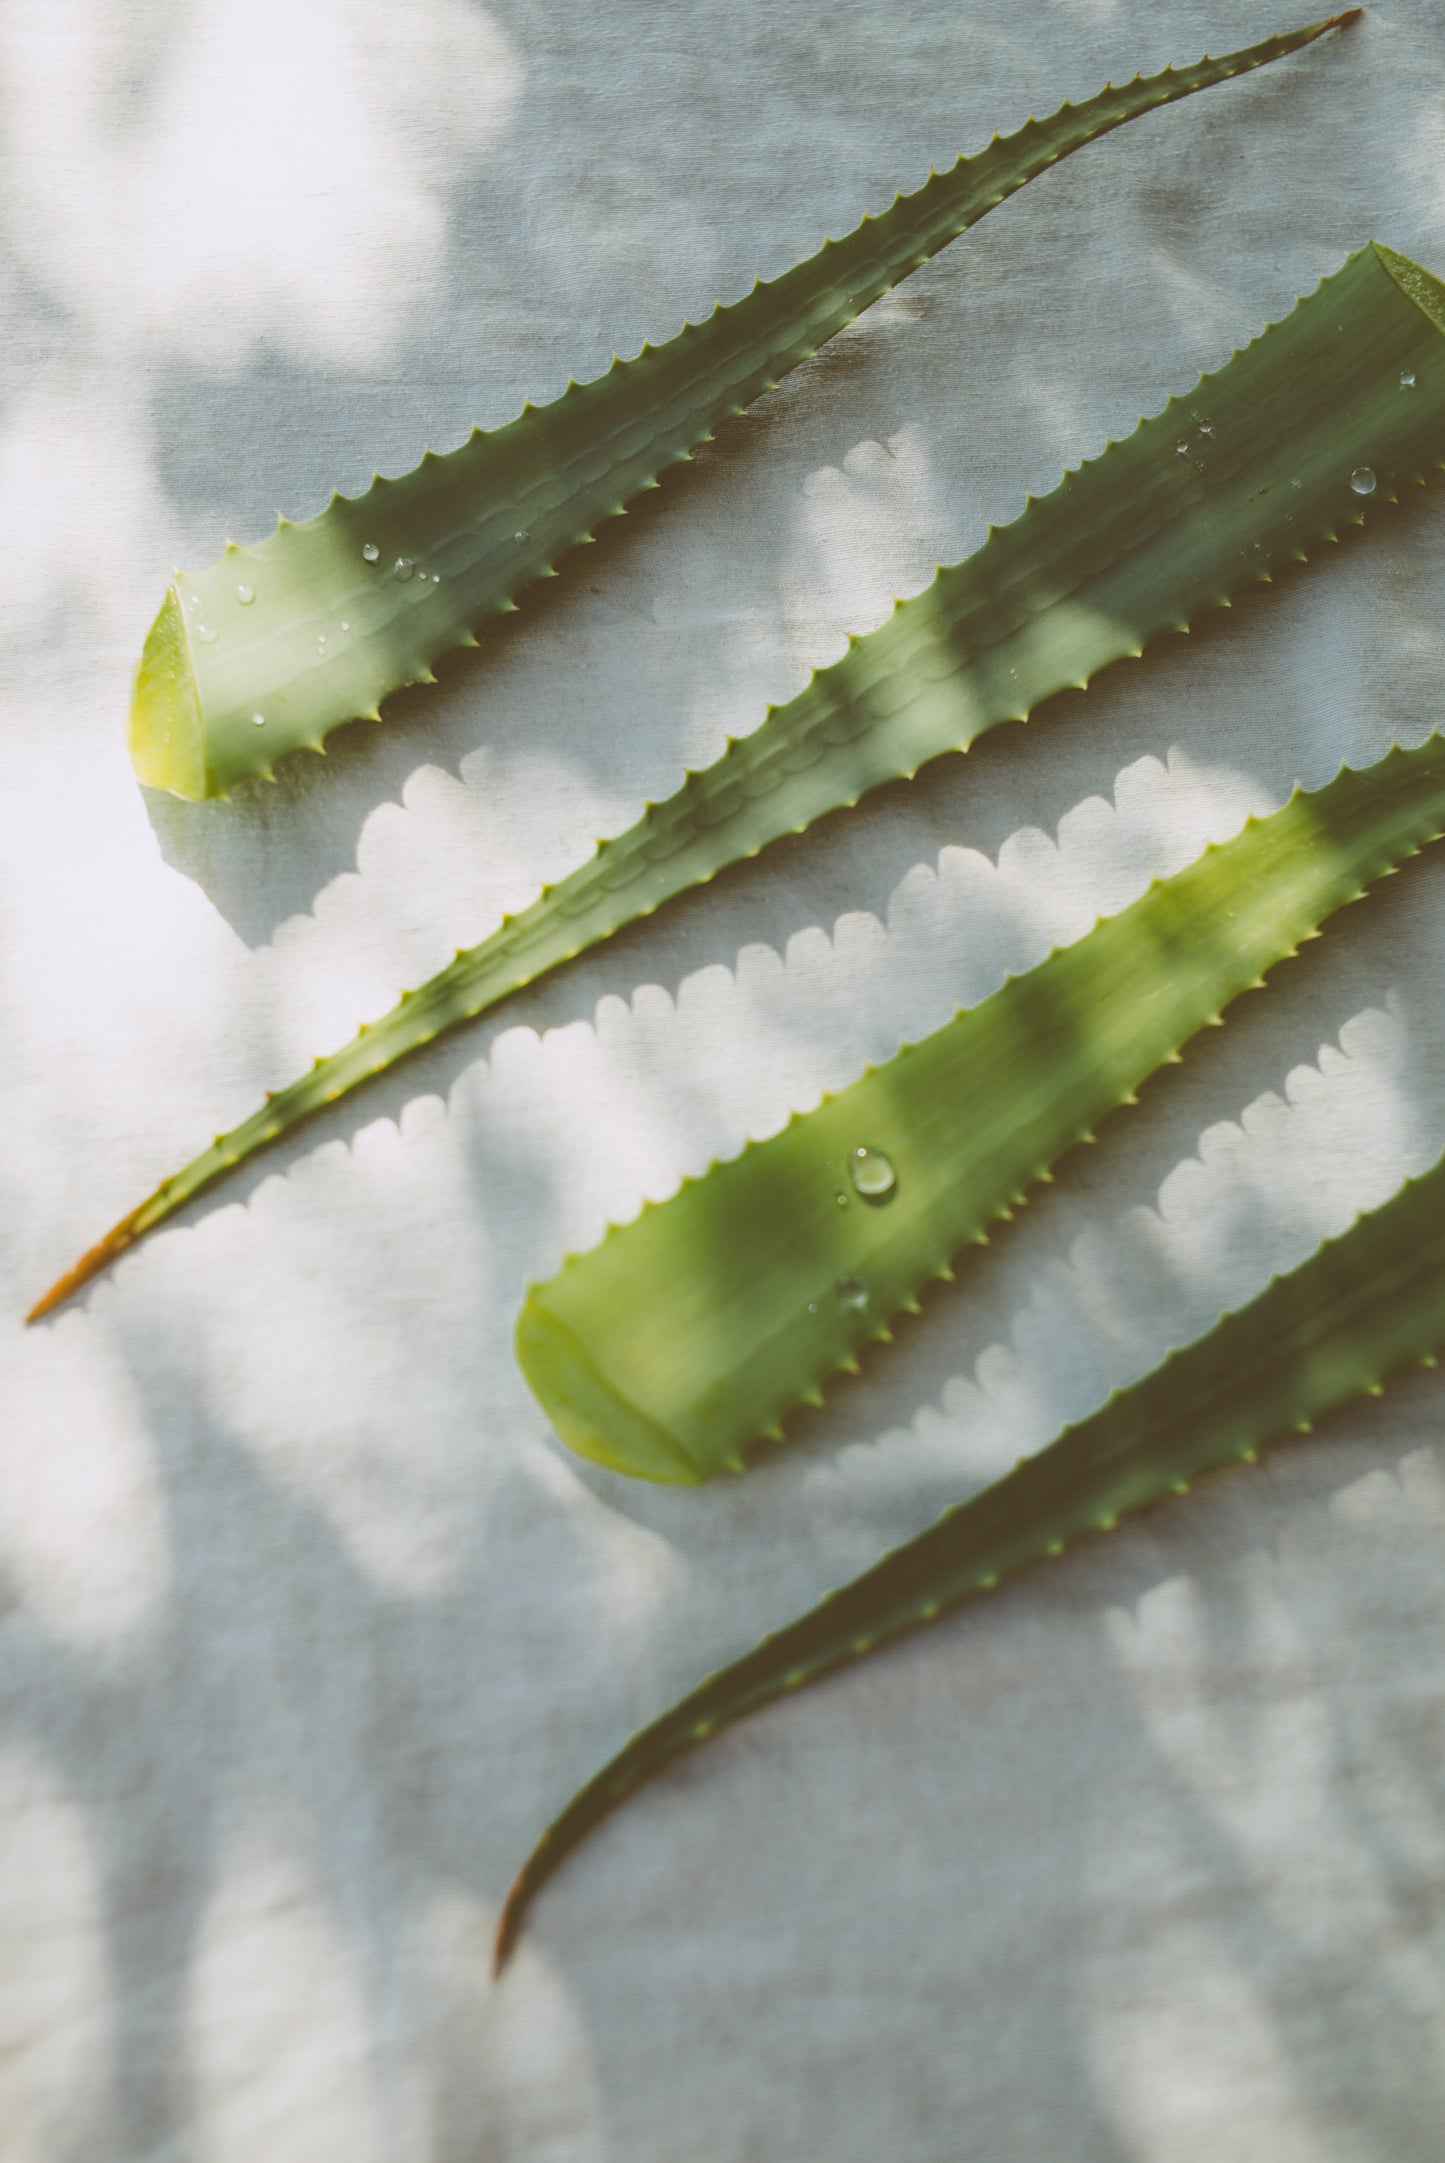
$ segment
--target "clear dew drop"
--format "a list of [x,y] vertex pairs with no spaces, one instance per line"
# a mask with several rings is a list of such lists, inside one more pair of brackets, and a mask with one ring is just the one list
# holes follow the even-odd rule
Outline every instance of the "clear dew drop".
[[197,635],[203,643],[214,643],[218,635],[214,628],[200,624],[195,626]]
[[235,597],[239,605],[248,606],[254,602],[255,596],[255,589],[243,583],[235,586]]
[[847,1208],[849,1199],[848,1194],[842,1188],[835,1190],[834,1197],[835,1205],[839,1208]]
[[1371,467],[1362,465],[1353,470],[1350,476],[1350,486],[1357,495],[1366,496],[1374,492],[1377,484],[1376,474]]
[[344,633],[348,633],[351,627],[348,620],[342,618],[339,628]]
[[1211,436],[1213,432],[1213,425],[1209,421],[1201,419],[1198,423],[1200,433],[1205,436]]
[[807,1306],[807,1310],[810,1315],[816,1316],[819,1311],[819,1306],[817,1301],[810,1301]]
[[404,583],[410,581],[414,575],[416,566],[413,560],[403,557],[398,557],[393,567],[393,573],[398,582]]
[[317,639],[318,653],[325,654],[327,650],[327,637],[325,633],[319,633]]
[[529,532],[524,529],[519,529],[514,534],[514,541],[519,544],[526,543],[530,538]]
[[867,1306],[869,1299],[868,1289],[860,1278],[851,1275],[840,1278],[835,1287],[835,1295],[840,1305],[851,1311],[858,1311]]
[[267,724],[265,714],[258,711],[253,713],[251,717],[253,726],[258,727],[263,727]]
[[855,1190],[868,1201],[880,1201],[892,1194],[897,1185],[897,1175],[891,1160],[881,1151],[860,1144],[850,1153],[849,1172]]
[[1180,438],[1176,445],[1176,451],[1178,455],[1185,456],[1189,455],[1190,446],[1187,438]]
[[365,561],[374,564],[379,560],[380,552],[379,546],[373,542],[369,542],[363,545],[362,554]]
[[199,609],[202,605],[202,596],[198,593],[193,593],[189,596],[188,603],[189,607],[194,611]]
[[1417,386],[1417,374],[1413,369],[1401,370],[1399,381],[1401,388],[1412,389]]

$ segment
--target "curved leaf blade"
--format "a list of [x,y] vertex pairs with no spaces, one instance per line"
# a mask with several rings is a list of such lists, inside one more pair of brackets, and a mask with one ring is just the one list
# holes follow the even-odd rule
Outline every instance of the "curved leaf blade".
[[508,1893],[496,1937],[495,1968],[501,1969],[536,1895],[566,1857],[607,1814],[666,1765],[732,1722],[929,1622],[1031,1563],[1060,1554],[1082,1537],[1111,1529],[1120,1517],[1188,1489],[1204,1475],[1232,1463],[1252,1463],[1265,1446],[1306,1433],[1328,1413],[1414,1365],[1435,1366],[1445,1343],[1445,1164],[1445,1159],[1234,1314],[1005,1476],[701,1684],[638,1734],[577,1793],[541,1837]]

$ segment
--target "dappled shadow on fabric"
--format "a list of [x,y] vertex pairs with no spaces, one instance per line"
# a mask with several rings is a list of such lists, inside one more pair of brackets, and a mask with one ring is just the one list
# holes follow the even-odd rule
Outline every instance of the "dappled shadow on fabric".
[[[1445,1130],[1427,978],[1400,980],[1406,1025],[1365,1009],[1398,944],[1398,911],[1428,909],[1428,858],[1283,976],[1278,987],[1111,1130],[999,1244],[795,1444],[704,1499],[648,1492],[574,1469],[549,1446],[493,1324],[476,1331],[474,1399],[427,1394],[434,1353],[545,1257],[737,1123],[764,1126],[832,1056],[896,1034],[958,966],[953,943],[993,921],[994,969],[1059,935],[1150,827],[1178,847],[1181,802],[1207,823],[1238,817],[1237,782],[1176,764],[1131,771],[1127,788],[988,863],[959,851],[895,891],[891,920],[686,979],[681,1002],[612,1002],[543,1039],[514,1028],[450,1112],[359,1150],[341,1218],[321,1160],[267,1199],[269,1299],[228,1321],[200,1308],[162,1246],[98,1319],[123,1355],[164,1493],[169,1582],[122,1670],[33,1634],[18,1730],[53,1851],[94,1857],[65,1867],[118,2042],[102,2107],[136,2154],[224,2104],[230,2123],[275,2145],[334,2123],[410,2126],[417,2075],[473,2110],[504,2090],[502,2158],[546,2115],[565,2068],[589,2122],[642,2141],[724,2073],[709,2038],[727,2032],[735,1977],[698,1975],[696,1953],[725,1911],[758,1990],[848,2038],[882,2110],[906,2071],[944,2111],[1077,2122],[1083,2154],[1115,2163],[1244,2076],[1260,2113],[1324,2108],[1291,1994],[1302,1960],[1339,1972],[1338,2020],[1357,2014],[1342,1939],[1302,1920],[1311,1860],[1327,1854],[1363,1911],[1409,1895],[1411,1843],[1439,1841],[1434,1807],[1361,1790],[1359,1699],[1333,1711],[1345,1624],[1311,1665],[1304,1710],[1278,1705],[1271,1648],[1280,1599],[1270,1591],[1250,1633],[1249,1689],[1211,1744],[1182,1733],[1166,1687],[1181,1579],[1199,1607],[1194,1698],[1243,1688],[1233,1613],[1285,1522],[1275,1482],[1293,1477],[1307,1528],[1381,1469],[1412,1487],[1383,1537],[1404,1540],[1431,1470],[1429,1388],[1289,1456],[1303,1471],[1235,1475],[727,1738],[637,1802],[558,1881],[500,1992],[481,1994],[485,1927],[523,1845],[560,1794],[652,1709],[1145,1364],[1274,1262],[1290,1262]],[[1233,1984],[1254,2015],[1210,2027],[1195,2100],[1126,2076],[1125,2059]],[[1314,1826],[1255,1926],[1259,1833],[1240,1796],[1288,1812],[1307,1772]],[[1407,2138],[1414,2105],[1356,2084],[1360,2137]],[[419,1980],[480,2023],[480,2066],[450,2022],[416,2033]],[[1319,1607],[1338,1572],[1307,1532],[1288,1597]],[[756,1047],[744,1096],[725,1095],[707,1035]],[[1151,2006],[1110,1980],[1123,1943],[1150,1947]],[[390,1243],[395,1304],[379,1313],[360,1251]],[[279,2020],[275,1976],[305,1986],[309,2019]],[[354,1305],[355,1376],[327,1371]],[[1162,1857],[1179,1898],[1164,1916],[1151,1906]],[[1302,1720],[1318,1738],[1302,1771],[1287,1746]],[[235,1270],[255,1244],[216,1218]],[[490,2056],[526,2027],[535,2037],[521,2061]],[[1329,1136],[1335,1188],[1311,1183]],[[1259,1082],[1288,1088],[1259,1114]]]
[[[445,1331],[480,1287],[419,1280],[415,1254],[397,1255],[407,1290],[383,1334],[368,1308],[370,1413],[345,1395],[319,1430],[302,1350],[316,1300],[352,1297],[321,1251],[276,1306],[272,1374],[244,1375],[248,1333],[209,1329],[179,1285],[118,1332],[163,1495],[170,1582],[124,1660],[31,1630],[8,1766],[27,1784],[26,1840],[54,1886],[29,1911],[46,1937],[69,1902],[69,1958],[95,1962],[96,2020],[114,2050],[91,2078],[94,2114],[118,2152],[143,2154],[213,2114],[284,2158],[339,2123],[416,2144],[419,2077],[456,2110],[498,2109],[500,2159],[552,2112],[639,2140],[728,2076],[709,2038],[729,2032],[735,1977],[700,1974],[696,1956],[724,1909],[758,1991],[853,2040],[830,2114],[895,2108],[900,2081],[922,2081],[938,2116],[972,2103],[982,2124],[1077,2124],[1081,2154],[1114,2163],[1243,2086],[1254,2122],[1325,2107],[1296,1995],[1302,1967],[1331,1964],[1341,2036],[1361,2012],[1352,1932],[1328,1923],[1310,1889],[1323,1865],[1358,1917],[1406,1899],[1442,1834],[1417,1747],[1370,1728],[1367,1679],[1340,1598],[1339,1542],[1366,1538],[1426,1569],[1440,1493],[1432,1382],[1139,1522],[725,1739],[635,1803],[560,1878],[502,1989],[484,1995],[485,1923],[539,1814],[652,1708],[978,1480],[1160,1349],[1140,1336],[1128,1281],[1173,1266],[1188,1328],[1239,1266],[1310,1245],[1329,1218],[1287,1227],[1259,1198],[1317,1151],[1322,1082],[1346,1131],[1391,1123],[1402,1167],[1417,1154],[1398,1032],[1367,1020],[1345,1026],[1343,1059],[1291,1077],[1289,1101],[1171,1174],[1152,1225],[1141,1222],[1167,1136],[1143,1153],[1106,1134],[1092,1162],[1113,1169],[1109,1221],[1064,1179],[1063,1214],[1026,1213],[995,1260],[938,1303],[808,1442],[703,1501],[570,1477],[546,1452],[514,1378],[461,1451],[453,1408],[425,1406],[426,1326]],[[510,1274],[558,1205],[515,1144],[510,1196],[475,1267]],[[1360,2138],[1412,2140],[1426,2103],[1356,2081],[1350,2103]],[[1129,2077],[1125,2061],[1199,2015],[1192,2088]],[[1153,1991],[1142,2000],[1115,1970],[1120,1946],[1145,1947]],[[1187,1138],[1195,1115],[1161,1097],[1135,1116]],[[495,1572],[501,1536],[532,1552],[530,1569]],[[505,1374],[505,1344],[482,1335],[479,1368]],[[977,1385],[935,1387],[974,1348]],[[1238,1106],[1238,1074],[1215,1071],[1214,1104]],[[431,1530],[461,1509],[439,1568]],[[1424,1968],[1398,2018],[1419,2022]],[[283,1394],[298,1398],[291,1434],[273,1416]],[[1275,1858],[1260,1927],[1259,1856]],[[1094,1228],[1063,1255],[1070,1217]],[[418,1331],[418,1295],[444,1310]],[[576,2081],[576,2113],[549,2089]],[[1173,1905],[1154,1904],[1165,1861]]]
[[[670,2155],[685,2123],[722,2159],[826,2148],[845,2163],[949,2130],[990,2153],[1121,2163],[1230,2127],[1327,2155],[1338,2108],[1363,2154],[1425,2154],[1438,2122],[1439,1939],[1431,1896],[1443,1840],[1426,1704],[1397,1690],[1438,1570],[1439,1390],[1425,1379],[1277,1460],[1134,1525],[720,1742],[642,1797],[559,1879],[500,1991],[484,1987],[486,1940],[507,1878],[545,1815],[638,1721],[1093,1402],[1437,1149],[1445,1124],[1434,981],[1441,864],[1422,862],[1205,1041],[785,1448],[702,1498],[641,1490],[567,1459],[519,1382],[505,1327],[527,1275],[1021,968],[1204,839],[1424,722],[1439,649],[1426,579],[1413,587],[1408,673],[1372,648],[1372,607],[1429,556],[1405,522],[1354,602],[1333,566],[1046,716],[782,849],[338,1107],[17,1353],[25,1447],[5,1462],[7,1935],[28,1950],[0,2017],[37,2108],[19,2136],[57,2163],[188,2150],[305,2163],[323,2149],[464,2163]],[[222,814],[245,847],[169,828],[165,848],[248,944],[324,895],[313,924],[288,926],[244,999],[198,944],[166,1004],[116,1016],[112,1061],[150,1050],[151,1116],[203,1117],[209,1091],[258,1090],[392,993],[543,866],[576,862],[601,792],[621,822],[656,775],[709,750],[890,590],[919,528],[942,536],[933,439],[896,383],[874,439],[822,423],[759,499],[777,444],[739,437],[682,486],[728,496],[730,608],[703,638],[663,560],[680,535],[664,504],[567,596],[572,661],[528,635],[315,782]],[[228,506],[268,521],[286,470],[326,486],[368,353],[372,415],[427,362],[423,342],[341,350],[329,316],[299,354],[276,331],[299,256],[262,265],[245,333],[252,464],[235,496],[174,448],[148,473],[157,411],[220,426],[209,347],[126,408],[136,496],[185,548]],[[416,297],[397,255],[410,220],[424,273],[448,216],[489,236],[480,194],[416,193],[381,159],[393,202],[370,266],[394,327]],[[57,1110],[78,1209],[119,1152],[88,1150],[105,1074]],[[122,691],[149,566],[95,598]],[[332,442],[288,425],[289,392],[313,370],[341,383]],[[156,22],[117,62],[154,125],[167,74]],[[609,288],[634,272],[616,199],[585,203]],[[790,593],[824,595],[773,643],[748,629],[748,595],[772,605],[780,566]],[[648,700],[628,699],[626,621],[654,609]],[[174,321],[173,267],[152,261],[148,322]],[[1304,645],[1321,706],[1304,715],[1287,695]],[[881,390],[862,340],[832,366]],[[1054,390],[1042,361],[1025,388],[1040,412]],[[934,358],[957,368],[944,305]]]

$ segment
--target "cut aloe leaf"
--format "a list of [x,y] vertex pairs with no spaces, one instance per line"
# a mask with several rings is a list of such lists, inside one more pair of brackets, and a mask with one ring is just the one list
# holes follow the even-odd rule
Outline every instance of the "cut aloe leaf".
[[142,782],[192,799],[224,795],[246,776],[270,776],[282,755],[320,748],[331,729],[356,717],[380,718],[380,702],[403,685],[431,681],[442,655],[477,642],[476,633],[629,502],[916,267],[1037,175],[1096,137],[1145,113],[1284,56],[1359,14],[1357,9],[1240,51],[1105,91],[988,145],[778,278],[608,372],[490,434],[480,431],[445,457],[428,451],[415,471],[394,480],[380,476],[356,499],[335,495],[324,512],[227,553],[206,571],[177,574],[152,627],[137,672],[130,724],[132,761]]
[[120,1222],[31,1311],[41,1315],[224,1174],[372,1075],[734,862],[1007,723],[1168,632],[1313,554],[1445,462],[1445,286],[1391,250],[1371,244],[1196,390],[1078,469],[893,615],[663,803],[501,927],[215,1142]]
[[1445,832],[1445,741],[1437,737],[1291,800],[1023,975],[787,1126],[651,1206],[529,1293],[516,1333],[520,1365],[558,1433],[577,1451],[628,1474],[686,1484],[743,1465],[744,1452],[804,1404],[820,1405],[829,1379],[856,1370],[864,1346],[891,1338],[892,1324],[998,1219],[1009,1216],[1054,1165],[1240,994],[1376,880]]
[[1059,1554],[1084,1535],[1110,1530],[1123,1515],[1188,1489],[1216,1467],[1253,1461],[1262,1447],[1304,1433],[1329,1412],[1415,1365],[1434,1366],[1445,1343],[1445,1163],[1441,1162],[1239,1311],[998,1481],[700,1685],[637,1735],[574,1796],[525,1861],[504,1906],[495,1945],[499,1969],[536,1894],[569,1852],[617,1805],[666,1765],[732,1722],[934,1619],[1027,1564]]

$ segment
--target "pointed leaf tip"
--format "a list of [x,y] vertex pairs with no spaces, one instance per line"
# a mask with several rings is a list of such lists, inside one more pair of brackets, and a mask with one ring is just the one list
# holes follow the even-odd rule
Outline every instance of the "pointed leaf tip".
[[137,1226],[141,1213],[137,1209],[119,1222],[37,1300],[24,1317],[27,1326],[53,1311],[104,1270],[139,1238]]

